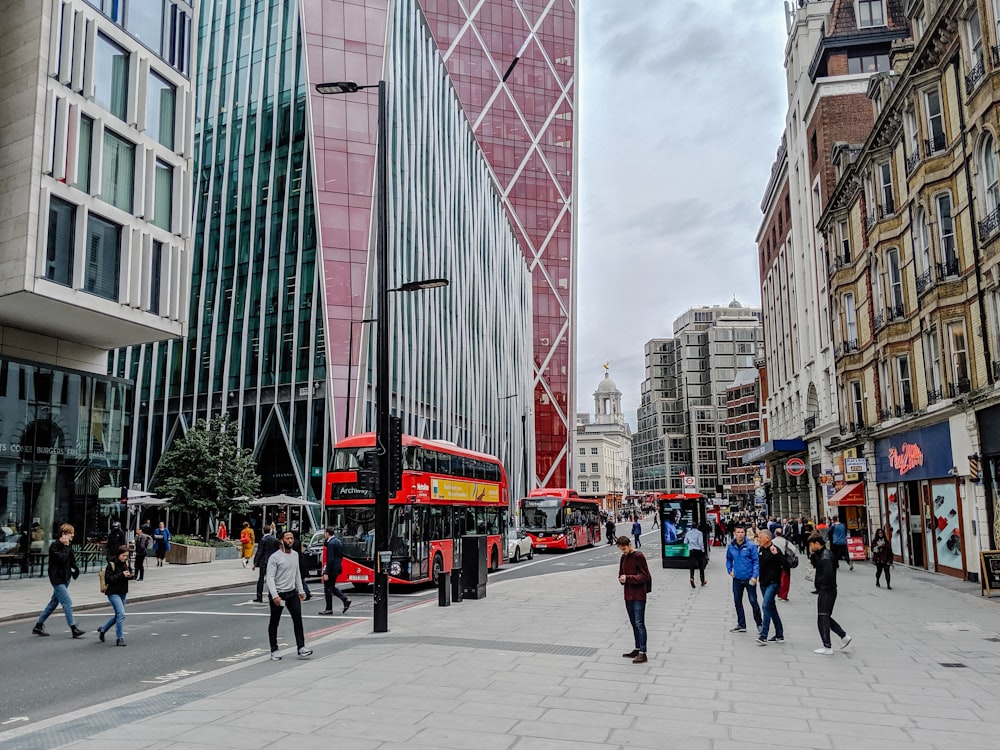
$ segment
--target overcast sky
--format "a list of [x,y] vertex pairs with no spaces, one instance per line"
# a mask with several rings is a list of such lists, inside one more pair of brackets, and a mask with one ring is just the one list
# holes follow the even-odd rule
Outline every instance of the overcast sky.
[[644,367],[643,348],[647,340],[671,336],[673,320],[693,305],[728,304],[734,295],[744,304],[759,305],[759,276],[754,239],[762,217],[759,206],[781,136],[786,106],[783,60],[786,33],[782,0],[580,0],[580,58],[577,106],[580,135],[578,213],[577,411],[593,413],[593,392],[603,375],[602,362],[611,361],[611,375],[623,394],[623,412],[634,429]]

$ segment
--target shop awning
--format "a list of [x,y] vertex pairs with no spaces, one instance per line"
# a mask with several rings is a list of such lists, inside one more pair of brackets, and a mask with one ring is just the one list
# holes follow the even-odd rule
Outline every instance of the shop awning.
[[863,481],[846,485],[827,501],[827,505],[835,507],[852,506],[865,506],[864,485]]

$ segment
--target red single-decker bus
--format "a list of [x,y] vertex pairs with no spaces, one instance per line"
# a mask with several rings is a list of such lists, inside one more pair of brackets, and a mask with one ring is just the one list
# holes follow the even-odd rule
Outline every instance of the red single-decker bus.
[[[496,570],[505,560],[505,546],[502,540],[508,524],[508,486],[502,463],[496,457],[460,448],[452,443],[403,435],[402,488],[390,498],[389,542],[392,556],[388,571],[390,584],[414,584],[437,580],[438,574],[461,566],[461,537],[471,534],[485,535],[487,539],[487,561],[490,570]],[[326,525],[334,527],[344,546],[343,571],[337,582],[353,583],[357,588],[366,588],[374,582],[374,491],[358,484],[358,470],[366,465],[366,454],[375,450],[375,433],[364,433],[342,440],[335,446],[332,471],[328,473],[324,513]]]
[[543,488],[530,491],[529,496],[520,501],[521,527],[531,538],[536,550],[571,550],[596,544],[601,538],[600,503],[595,500],[580,498],[575,490],[562,488]]

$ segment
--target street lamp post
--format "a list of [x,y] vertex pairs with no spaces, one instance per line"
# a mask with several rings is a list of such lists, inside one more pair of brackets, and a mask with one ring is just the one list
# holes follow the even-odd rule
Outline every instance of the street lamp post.
[[351,94],[363,89],[378,88],[376,201],[377,205],[376,255],[377,276],[376,281],[376,454],[378,458],[378,478],[375,496],[375,561],[373,631],[379,633],[388,632],[388,566],[392,556],[389,547],[389,502],[391,475],[389,451],[390,418],[389,347],[389,326],[388,301],[390,292],[399,291],[409,292],[448,285],[448,280],[439,278],[405,283],[394,289],[388,287],[388,227],[387,218],[388,196],[387,188],[388,166],[387,88],[384,80],[377,84],[363,85],[348,81],[316,84],[316,91],[324,95]]

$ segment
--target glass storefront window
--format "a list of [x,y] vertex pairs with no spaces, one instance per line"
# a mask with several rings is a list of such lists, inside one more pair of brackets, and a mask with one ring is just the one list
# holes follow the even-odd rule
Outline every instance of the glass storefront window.
[[956,569],[962,569],[962,555],[957,493],[954,482],[934,483],[932,487],[932,499],[931,514],[928,532],[929,540],[933,540],[938,565]]

